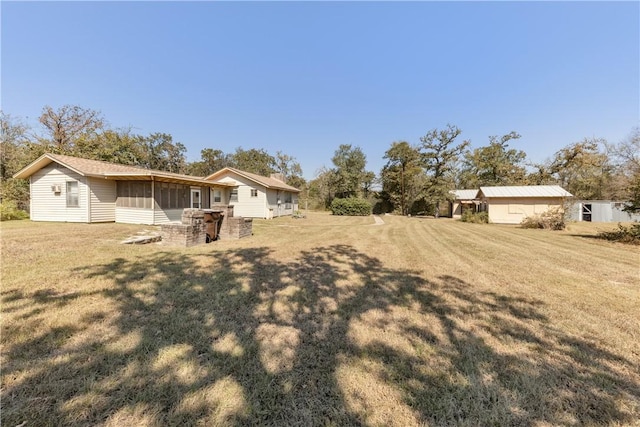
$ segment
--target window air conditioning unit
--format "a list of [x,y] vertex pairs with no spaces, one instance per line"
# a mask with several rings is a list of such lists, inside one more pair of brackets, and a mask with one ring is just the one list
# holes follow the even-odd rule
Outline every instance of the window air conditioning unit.
[[61,191],[61,185],[59,184],[53,184],[51,188],[54,193],[60,193]]

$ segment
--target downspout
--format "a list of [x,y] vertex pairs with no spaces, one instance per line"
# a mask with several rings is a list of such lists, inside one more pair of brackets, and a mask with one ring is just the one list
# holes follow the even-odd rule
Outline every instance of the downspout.
[[85,185],[87,196],[87,223],[91,223],[91,187],[89,183],[90,178],[86,176],[85,177]]

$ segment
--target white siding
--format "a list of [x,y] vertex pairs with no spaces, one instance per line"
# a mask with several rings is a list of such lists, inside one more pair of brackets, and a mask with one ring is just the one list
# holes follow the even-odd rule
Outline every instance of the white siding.
[[179,223],[182,217],[183,209],[167,209],[163,210],[156,206],[154,214],[154,224],[159,224],[178,221]]
[[[292,215],[294,211],[298,210],[297,205],[297,195],[291,192],[291,201],[290,206],[287,210],[287,204],[285,203],[287,192],[282,190],[267,189],[267,208],[273,210],[273,216],[275,217],[288,215]],[[278,204],[278,198],[279,198],[282,203]]]
[[[31,198],[30,213],[31,220],[36,221],[86,222],[88,222],[88,191],[86,183],[86,178],[56,163],[52,163],[36,172],[31,177],[30,194]],[[66,200],[66,181],[77,181],[78,185],[79,195],[78,199],[79,207],[67,207]],[[55,185],[60,185],[61,193],[54,193],[51,187]]]
[[[253,181],[233,173],[229,173],[215,182],[237,184],[238,194],[238,202],[229,201],[229,204],[234,206],[234,216],[239,216],[251,218],[268,218],[286,215],[292,215],[298,208],[297,194],[293,193],[291,197],[292,202],[290,208],[286,210],[285,197],[286,191],[281,190],[269,189]],[[251,189],[257,190],[257,197],[251,197]],[[279,196],[281,201],[280,207],[277,202]]]
[[115,221],[119,223],[140,224],[147,224],[152,225],[154,222],[154,213],[152,209],[133,208],[129,208],[121,207],[116,206],[115,211]]
[[[238,202],[229,201],[229,205],[234,205],[234,216],[240,216],[250,218],[267,218],[265,187],[260,185],[243,177],[233,175],[233,177],[229,176],[220,179],[219,182],[231,183],[238,186]],[[251,197],[251,189],[257,190],[257,197]]]
[[115,221],[116,181],[97,178],[88,178],[90,193],[90,222],[111,222]]

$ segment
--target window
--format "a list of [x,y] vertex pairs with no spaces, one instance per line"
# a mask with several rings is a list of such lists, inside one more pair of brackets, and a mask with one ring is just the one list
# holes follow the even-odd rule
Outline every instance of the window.
[[257,197],[258,195],[258,190],[256,189],[251,189],[251,197]]
[[239,189],[235,188],[231,190],[230,197],[230,202],[238,202],[238,190]]
[[216,203],[221,203],[222,201],[222,191],[219,189],[214,189],[213,192],[213,202]]
[[66,181],[66,203],[67,207],[79,207],[79,189],[77,181]]

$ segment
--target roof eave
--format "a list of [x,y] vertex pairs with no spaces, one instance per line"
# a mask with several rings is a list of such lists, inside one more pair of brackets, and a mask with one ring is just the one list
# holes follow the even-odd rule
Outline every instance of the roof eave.
[[45,153],[28,165],[13,175],[13,178],[24,179],[28,178],[41,169],[53,162],[55,162],[75,172],[82,176],[86,176],[87,174],[67,164],[49,153]]
[[147,173],[121,173],[114,172],[101,175],[104,178],[117,180],[118,178],[122,179],[129,178],[138,179],[146,178],[149,180],[153,180],[171,182],[178,182],[190,184],[196,184],[208,186],[233,187],[235,186],[233,184],[213,182],[202,179],[189,179],[191,178],[155,173],[151,172]]

